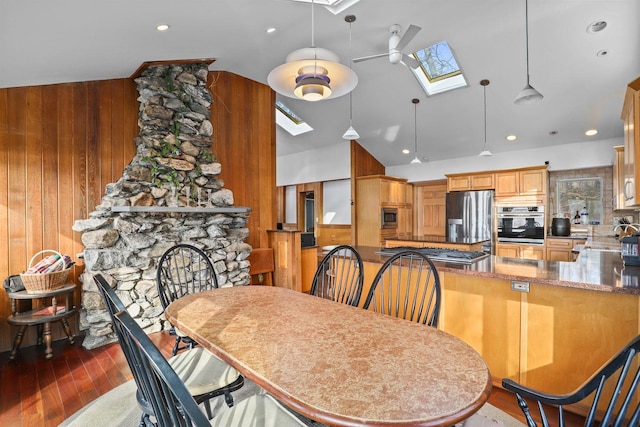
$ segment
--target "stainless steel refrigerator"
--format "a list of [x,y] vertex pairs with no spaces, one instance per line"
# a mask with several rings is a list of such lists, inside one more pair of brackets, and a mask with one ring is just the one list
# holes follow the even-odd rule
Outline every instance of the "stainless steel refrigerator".
[[493,199],[494,193],[491,189],[482,191],[448,192],[446,198],[446,209],[447,223],[446,236],[448,242],[461,243],[474,243],[480,241],[487,240],[488,242],[483,245],[483,251],[493,253],[493,224],[492,219]]

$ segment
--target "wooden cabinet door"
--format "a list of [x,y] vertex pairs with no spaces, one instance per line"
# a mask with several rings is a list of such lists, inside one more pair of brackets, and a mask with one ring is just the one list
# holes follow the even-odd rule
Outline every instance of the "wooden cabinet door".
[[546,248],[546,261],[564,261],[568,262],[573,261],[571,253],[571,250],[562,249],[558,248]]
[[515,196],[519,195],[519,173],[516,171],[511,171],[507,172],[501,172],[495,174],[495,197],[510,196]]
[[470,186],[472,190],[489,190],[495,188],[494,178],[495,174],[479,174],[475,175],[470,175],[470,182],[471,180]]
[[448,191],[466,191],[471,189],[469,176],[460,176],[456,177],[448,177]]
[[511,245],[513,244],[502,245],[498,244],[496,247],[496,256],[514,258],[520,258],[520,249],[519,245]]
[[524,170],[519,172],[519,187],[521,195],[543,195],[547,193],[547,174],[546,169],[541,169],[539,170]]
[[[637,335],[639,320],[638,298],[630,295],[618,294],[552,286],[543,286],[533,284],[528,293],[523,293],[522,312],[522,351],[520,367],[520,381],[530,387],[550,393],[567,393],[576,388],[585,381],[630,340]],[[610,396],[611,390],[605,390],[605,394]],[[608,402],[609,398],[602,398],[602,402]]]
[[522,245],[520,248],[520,258],[524,259],[543,260],[545,255],[545,251],[543,246],[535,246]]
[[625,209],[624,186],[624,146],[614,146],[616,153],[613,172],[613,209]]
[[415,220],[415,231],[416,235],[427,236],[445,236],[446,230],[446,199],[447,183],[443,181],[437,181],[437,182],[421,185],[415,187],[416,201],[414,222]]
[[443,301],[439,327],[445,331],[461,339],[478,351],[486,362],[494,379],[509,377],[517,377],[519,368],[520,340],[520,293],[511,290],[510,281],[459,275],[448,273],[440,273],[443,286]]

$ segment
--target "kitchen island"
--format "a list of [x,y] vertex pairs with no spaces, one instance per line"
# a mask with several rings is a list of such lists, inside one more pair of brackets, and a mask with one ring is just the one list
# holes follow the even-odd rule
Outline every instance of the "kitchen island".
[[[491,256],[470,264],[435,262],[441,281],[443,291],[439,327],[470,344],[483,356],[491,371],[494,385],[499,386],[502,378],[508,377],[529,386],[553,393],[570,392],[588,378],[631,339],[640,333],[640,290],[638,286],[640,268],[624,267],[620,253],[593,249],[598,247],[611,248],[616,244],[611,238],[589,238],[576,262],[563,262],[519,259]],[[365,295],[377,269],[388,257],[378,254],[379,248],[358,247],[365,264]],[[582,414],[587,406],[578,404],[572,410]]]

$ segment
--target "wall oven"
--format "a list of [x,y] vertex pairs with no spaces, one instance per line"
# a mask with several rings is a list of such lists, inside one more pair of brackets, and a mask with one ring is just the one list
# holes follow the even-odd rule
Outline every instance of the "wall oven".
[[389,208],[385,207],[382,208],[381,217],[382,221],[381,226],[384,229],[396,229],[398,224],[397,225],[398,219],[398,208]]
[[504,243],[544,245],[544,225],[545,219],[544,210],[544,206],[498,206],[496,214],[497,224],[497,235],[498,243]]

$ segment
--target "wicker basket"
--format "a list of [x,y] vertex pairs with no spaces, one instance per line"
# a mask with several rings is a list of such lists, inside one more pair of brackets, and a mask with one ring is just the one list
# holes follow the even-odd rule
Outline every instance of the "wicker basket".
[[[21,273],[20,276],[27,293],[38,293],[50,291],[58,289],[64,286],[69,274],[70,268],[65,268],[67,269],[48,273],[37,273],[33,274],[25,273]],[[64,263],[64,257],[56,251],[52,250],[44,250],[35,254],[31,259],[28,268],[32,266],[34,261],[37,256],[47,252],[51,252],[58,255],[60,258],[58,262]]]

